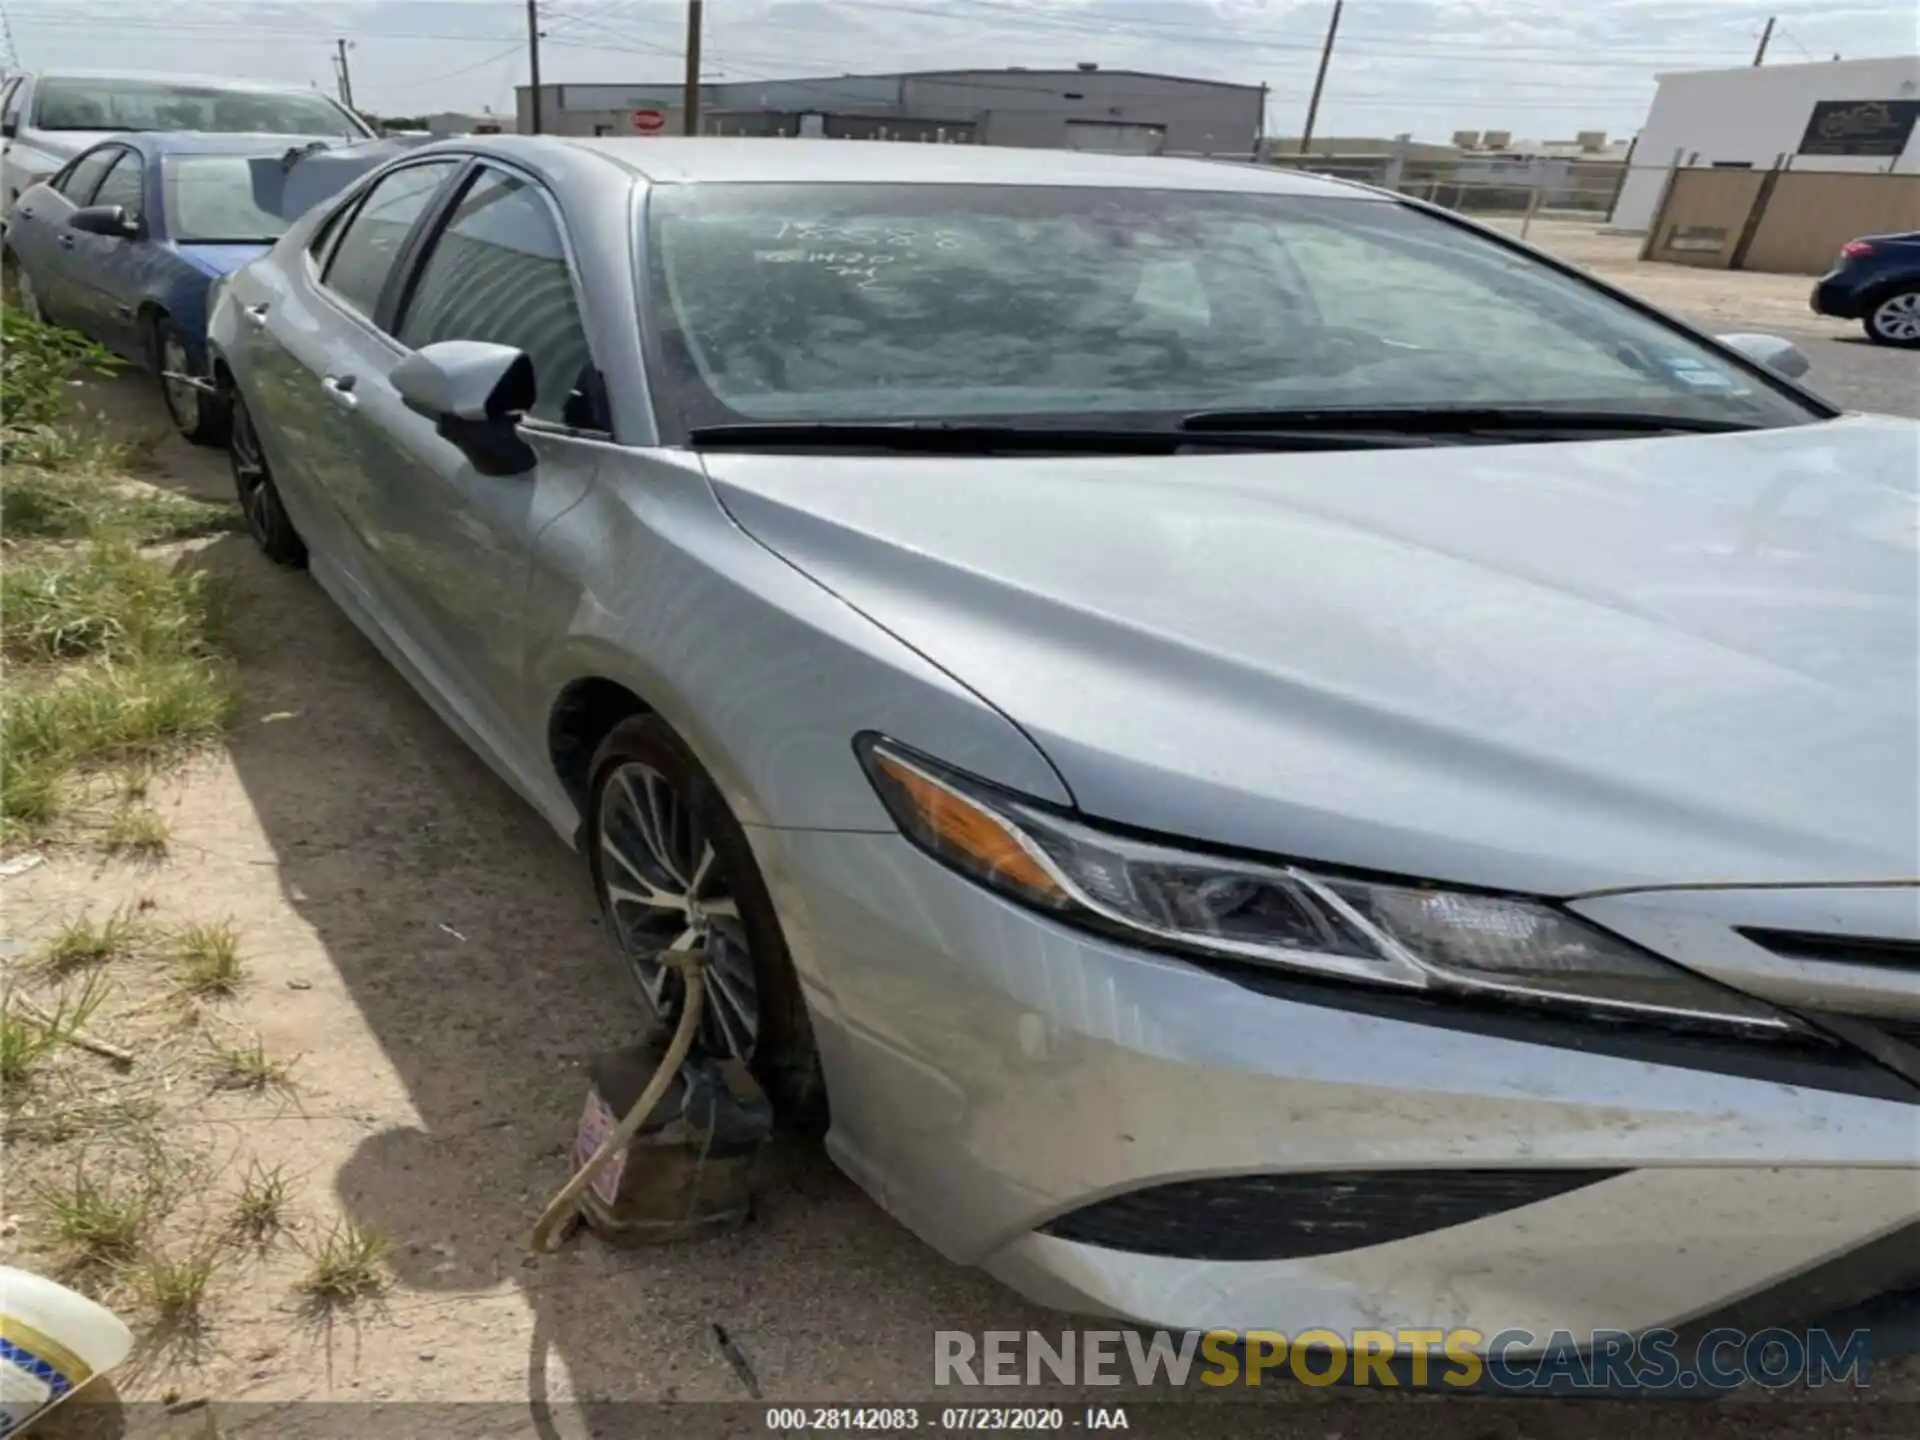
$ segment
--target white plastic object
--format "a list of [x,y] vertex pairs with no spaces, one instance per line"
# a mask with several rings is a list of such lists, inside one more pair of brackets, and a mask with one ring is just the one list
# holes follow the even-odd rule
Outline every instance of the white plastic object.
[[132,1348],[134,1338],[125,1323],[109,1309],[46,1278],[10,1267],[0,1267],[0,1437],[13,1433],[95,1377],[122,1363]]

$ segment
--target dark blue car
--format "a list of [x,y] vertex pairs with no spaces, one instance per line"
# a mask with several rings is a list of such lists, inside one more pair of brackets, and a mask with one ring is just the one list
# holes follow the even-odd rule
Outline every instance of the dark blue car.
[[1839,318],[1861,320],[1867,336],[1877,343],[1908,348],[1920,348],[1920,231],[1862,237],[1845,244],[1833,268],[1817,282],[1811,302],[1815,312]]
[[181,432],[196,443],[217,444],[225,441],[226,409],[201,377],[207,374],[205,329],[211,282],[263,253],[299,212],[285,213],[285,182],[310,142],[287,136],[135,132],[94,146],[80,153],[53,177],[23,192],[9,216],[5,244],[17,276],[20,304],[28,313],[81,331],[157,374],[169,412]]

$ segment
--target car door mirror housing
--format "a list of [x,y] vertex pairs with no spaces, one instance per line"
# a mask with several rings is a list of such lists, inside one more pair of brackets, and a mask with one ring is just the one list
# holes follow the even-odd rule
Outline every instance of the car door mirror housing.
[[396,365],[388,377],[405,406],[435,422],[438,434],[463,451],[479,472],[490,475],[512,475],[531,469],[537,457],[519,433],[517,424],[538,398],[534,367],[526,353],[513,347],[477,341],[444,341],[427,345]]
[[117,205],[86,206],[75,211],[67,221],[68,227],[82,232],[119,239],[133,238],[140,233],[139,222],[128,215],[124,207]]
[[1794,343],[1780,336],[1762,333],[1731,333],[1718,336],[1720,342],[1787,379],[1797,379],[1807,374],[1812,367],[1809,357]]

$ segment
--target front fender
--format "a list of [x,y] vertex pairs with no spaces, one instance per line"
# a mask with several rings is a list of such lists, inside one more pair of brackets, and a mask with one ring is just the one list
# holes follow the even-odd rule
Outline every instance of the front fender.
[[583,498],[548,528],[539,541],[528,605],[528,729],[543,734],[552,709],[570,682],[606,678],[632,691],[679,732],[720,786],[735,814],[747,825],[889,832],[895,829],[859,767],[852,741],[862,730],[877,730],[1015,790],[1064,805],[1073,799],[1045,757],[1007,717],[936,665],[746,535],[725,514],[695,459],[664,451],[624,450],[601,469]]

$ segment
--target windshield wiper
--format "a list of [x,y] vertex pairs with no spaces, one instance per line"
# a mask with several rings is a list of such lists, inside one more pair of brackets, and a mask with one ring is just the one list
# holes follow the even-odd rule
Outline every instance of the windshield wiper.
[[713,449],[866,448],[948,454],[988,454],[1006,452],[1173,454],[1199,449],[1320,450],[1424,446],[1433,442],[1419,435],[1386,431],[1359,433],[1313,427],[1296,432],[1279,425],[1250,428],[1245,432],[1196,433],[1185,428],[1027,424],[998,424],[921,420],[879,422],[762,422],[724,423],[693,427],[687,436],[692,447]]
[[1250,433],[1274,428],[1300,432],[1335,430],[1364,433],[1378,431],[1438,437],[1492,434],[1571,434],[1650,435],[1673,433],[1722,433],[1746,431],[1760,427],[1741,421],[1646,412],[1558,409],[1534,406],[1406,406],[1204,410],[1188,414],[1179,421],[1181,430],[1194,433]]

